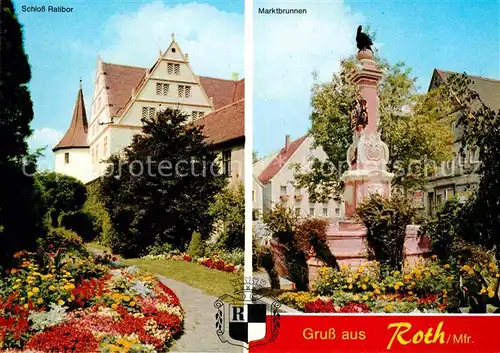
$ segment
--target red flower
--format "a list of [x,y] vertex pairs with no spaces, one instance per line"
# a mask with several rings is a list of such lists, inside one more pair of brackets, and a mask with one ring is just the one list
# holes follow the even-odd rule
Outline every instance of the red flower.
[[324,301],[318,298],[314,301],[305,304],[304,312],[317,313],[336,313],[337,311],[331,301]]
[[98,352],[98,342],[90,331],[76,327],[73,325],[61,325],[30,337],[25,348],[45,352]]
[[350,302],[340,309],[341,314],[342,313],[366,313],[371,311],[367,305],[363,303],[360,303]]

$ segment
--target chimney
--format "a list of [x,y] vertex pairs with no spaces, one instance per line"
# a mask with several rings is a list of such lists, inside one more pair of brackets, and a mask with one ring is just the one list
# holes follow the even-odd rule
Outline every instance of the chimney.
[[232,80],[234,81],[238,81],[239,77],[239,73],[235,72],[233,72],[232,75]]
[[286,135],[285,140],[285,151],[288,151],[288,149],[290,145],[290,135]]
[[189,62],[189,55],[187,52],[185,55],[185,61],[188,62]]

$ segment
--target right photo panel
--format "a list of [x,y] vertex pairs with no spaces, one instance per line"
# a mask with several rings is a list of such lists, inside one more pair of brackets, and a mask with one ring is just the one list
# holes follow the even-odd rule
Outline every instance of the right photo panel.
[[[476,2],[406,1],[267,2],[255,0],[254,7],[253,191],[253,289],[274,319],[281,315],[281,332],[275,332],[275,342],[266,347],[289,352],[330,351],[322,340],[343,340],[335,347],[352,347],[338,352],[354,352],[363,340],[377,339],[363,331],[344,332],[324,324],[318,330],[291,320],[291,316],[341,314],[479,314],[500,312],[499,270],[500,248],[500,50],[499,5],[497,1]],[[405,340],[393,339],[398,327],[388,330],[384,321],[384,349],[401,348]],[[441,331],[435,320],[433,335]]]

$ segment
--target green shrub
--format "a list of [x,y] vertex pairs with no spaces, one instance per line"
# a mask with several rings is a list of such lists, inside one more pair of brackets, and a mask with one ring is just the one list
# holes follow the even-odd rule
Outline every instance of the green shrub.
[[409,200],[402,196],[396,195],[389,199],[378,194],[374,194],[357,208],[357,215],[367,228],[367,243],[370,254],[376,260],[380,262],[384,270],[401,270],[404,259],[404,245],[406,234],[406,228],[412,221],[416,212]]
[[60,217],[60,226],[73,231],[77,233],[85,242],[89,242],[93,240],[97,237],[100,232],[97,222],[95,222],[95,217],[91,214],[82,210],[77,211],[65,213]]
[[195,258],[198,257],[202,257],[204,254],[204,242],[202,239],[201,234],[197,232],[193,232],[192,236],[187,252],[190,256]]
[[99,231],[98,237],[93,241],[97,241],[102,244],[111,247],[114,236],[115,237],[109,215],[101,199],[99,179],[86,185],[87,191],[87,199],[83,207],[84,211],[92,216],[92,220],[94,224],[94,229]]
[[45,238],[40,238],[38,241],[40,247],[49,251],[54,251],[58,249],[66,249],[70,251],[75,251],[84,254],[88,253],[84,245],[82,238],[73,231],[62,228],[50,228]]
[[230,251],[225,249],[221,249],[216,251],[215,252],[220,259],[224,260],[224,262],[228,263],[232,263],[235,265],[242,265],[244,262],[244,250],[242,249],[235,249]]
[[260,245],[256,245],[253,250],[256,257],[257,266],[264,268],[268,275],[269,276],[271,289],[280,289],[280,280],[278,272],[276,268],[274,258],[271,249]]
[[217,246],[220,248],[224,248],[230,250],[238,248],[243,249],[245,245],[244,241],[245,225],[245,215],[244,188],[242,182],[236,186],[230,187],[232,186],[227,187],[220,193],[215,196],[215,202],[210,205],[209,213],[215,220],[214,224],[220,224],[220,229],[217,240]]

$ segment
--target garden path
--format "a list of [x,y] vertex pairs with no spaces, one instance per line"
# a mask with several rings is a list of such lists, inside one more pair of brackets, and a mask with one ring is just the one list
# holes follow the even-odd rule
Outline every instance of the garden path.
[[[199,290],[181,282],[170,279],[157,274],[158,279],[174,291],[178,297],[182,306],[185,311],[184,332],[180,339],[174,342],[174,346],[171,349],[172,352],[207,353],[218,352],[239,353],[244,352],[242,348],[221,342],[215,332],[215,312],[214,303],[217,299],[217,297],[206,294]],[[88,246],[89,250],[96,254],[102,254],[104,251]]]

